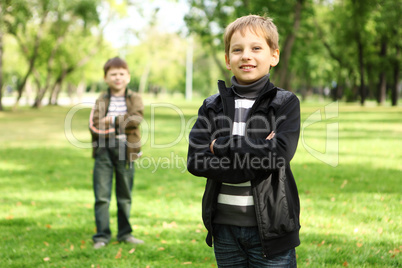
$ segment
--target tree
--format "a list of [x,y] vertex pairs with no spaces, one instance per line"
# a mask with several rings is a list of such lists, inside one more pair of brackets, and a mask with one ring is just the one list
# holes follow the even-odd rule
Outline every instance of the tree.
[[[68,75],[81,66],[88,62],[91,57],[101,48],[103,38],[102,33],[98,33],[98,40],[94,43],[92,36],[89,32],[91,25],[99,25],[99,16],[96,9],[99,2],[96,0],[74,1],[64,1],[60,0],[54,3],[52,20],[47,24],[47,36],[42,41],[42,47],[48,48],[41,51],[42,58],[38,65],[43,65],[42,72],[42,76],[39,71],[35,73],[35,79],[38,85],[38,92],[33,107],[40,107],[45,94],[50,90],[49,99],[48,103],[55,105],[57,101],[63,82]],[[44,85],[41,82],[41,76],[46,77]]]
[[335,90],[335,99],[342,97],[342,90],[346,91],[346,100],[354,101],[360,95],[360,104],[364,104],[367,97],[376,98],[379,104],[385,103],[389,81],[393,80],[392,76],[399,78],[399,72],[398,67],[401,59],[397,57],[398,46],[400,42],[401,20],[400,16],[402,1],[394,1],[372,0],[367,1],[343,0],[344,1],[331,2],[323,1],[315,6],[317,15],[315,23],[318,35],[329,55],[338,65],[337,86]]
[[[3,3],[5,13],[2,17],[2,22],[7,28],[8,33],[12,34],[17,40],[20,47],[28,62],[28,67],[24,76],[19,84],[17,89],[18,93],[16,105],[17,105],[28,78],[32,71],[37,57],[41,38],[42,38],[43,28],[49,13],[47,9],[47,1],[36,1],[28,3],[28,2],[24,0],[12,1],[10,0]],[[39,12],[34,14],[39,20],[38,27],[33,31],[28,31],[28,29],[32,29],[30,24],[26,25],[27,21],[34,16],[30,7],[35,8]],[[30,48],[27,41],[25,40],[31,38]]]
[[400,62],[402,61],[400,53],[400,49],[402,42],[400,37],[402,34],[402,19],[400,15],[402,11],[402,0],[392,1],[379,0],[378,3],[378,7],[376,11],[373,15],[373,22],[375,23],[376,43],[379,44],[379,63],[376,68],[380,70],[379,79],[380,80],[379,84],[378,103],[383,104],[387,95],[387,88],[391,88],[391,104],[396,107],[398,100],[398,88],[400,72]]
[[34,107],[39,107],[45,95],[50,90],[49,103],[55,105],[63,82],[67,76],[88,62],[103,46],[103,29],[100,25],[98,10],[101,3],[114,4],[114,0],[57,0],[53,1],[45,0],[7,0],[1,3],[0,29],[4,29],[7,33],[15,38],[26,61],[26,69],[17,86],[18,96],[14,107],[16,108],[28,80],[31,76],[37,86],[37,95],[35,99]]
[[297,0],[294,6],[293,21],[291,30],[287,34],[281,50],[281,58],[280,63],[276,72],[279,78],[278,81],[278,85],[285,88],[290,88],[289,80],[289,63],[292,52],[293,47],[297,36],[297,32],[299,31],[301,22],[303,6],[306,1],[302,0]]

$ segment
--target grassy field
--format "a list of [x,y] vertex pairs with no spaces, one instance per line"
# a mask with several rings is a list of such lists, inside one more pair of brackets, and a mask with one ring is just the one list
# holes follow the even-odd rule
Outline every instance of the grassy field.
[[[115,239],[105,249],[93,250],[91,237],[95,231],[93,207],[92,174],[93,161],[91,157],[90,140],[87,124],[90,109],[83,106],[67,107],[45,107],[40,110],[21,108],[17,111],[0,112],[0,267],[216,267],[213,252],[204,242],[206,234],[201,219],[201,201],[205,180],[191,176],[185,169],[188,131],[192,124],[202,100],[187,102],[181,100],[161,101],[147,100],[146,119],[143,125],[144,157],[136,163],[135,186],[133,193],[132,220],[134,235],[147,243],[136,246],[117,243]],[[402,229],[402,107],[362,107],[355,105],[320,103],[302,103],[302,131],[298,149],[292,164],[299,189],[301,202],[301,245],[297,249],[298,267],[402,267]],[[115,197],[112,198],[112,232],[116,234]],[[331,129],[329,143],[326,145],[327,129]],[[328,148],[339,140],[339,145]],[[325,107],[333,109],[331,115]]]

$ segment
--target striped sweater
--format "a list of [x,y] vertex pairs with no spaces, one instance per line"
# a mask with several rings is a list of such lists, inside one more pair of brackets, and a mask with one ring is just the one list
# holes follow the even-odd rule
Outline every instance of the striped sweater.
[[[251,190],[251,184],[249,180],[248,182],[236,184],[223,183],[221,187],[217,202],[217,213],[215,214],[214,223],[241,226],[257,226],[253,196]],[[235,114],[232,131],[232,135],[244,136],[245,134],[247,120],[251,109],[260,91],[269,79],[269,74],[249,86],[243,86],[239,85],[234,76],[232,79],[233,89],[236,94],[235,101]]]
[[[126,103],[125,98],[124,96],[119,96],[119,97],[111,95],[110,102],[107,114],[108,117],[112,117],[114,118],[120,115],[123,115],[127,113],[127,107]],[[126,136],[124,133],[124,129],[118,129],[117,132],[116,138],[123,140],[126,140]]]

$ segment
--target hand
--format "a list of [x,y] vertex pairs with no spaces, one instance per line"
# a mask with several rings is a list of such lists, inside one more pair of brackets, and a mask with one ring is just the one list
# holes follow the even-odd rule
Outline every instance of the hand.
[[210,151],[214,154],[213,146],[216,140],[215,138],[211,143],[210,146]]
[[104,118],[100,119],[99,123],[100,121],[100,124],[112,123],[113,119],[113,117],[111,116],[105,116],[107,117],[102,117]]
[[100,119],[99,123],[105,125],[107,121],[108,122],[111,120],[107,117],[103,117],[105,118]]
[[275,134],[273,131],[266,137],[266,140],[270,140],[274,138]]

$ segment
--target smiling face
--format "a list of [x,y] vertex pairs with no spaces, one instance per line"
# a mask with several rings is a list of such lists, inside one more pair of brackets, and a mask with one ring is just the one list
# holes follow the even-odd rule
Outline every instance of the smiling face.
[[279,61],[279,49],[271,49],[263,35],[259,35],[248,29],[246,29],[243,35],[240,30],[234,32],[230,40],[230,45],[228,53],[225,55],[226,65],[227,69],[232,71],[233,74],[236,78],[238,83],[242,85],[250,84],[258,80],[269,73],[270,68],[277,65]]
[[110,68],[107,72],[104,78],[104,79],[106,83],[109,87],[111,91],[112,95],[116,95],[119,96],[124,95],[125,90],[127,86],[130,81],[130,75],[127,69],[123,68]]

